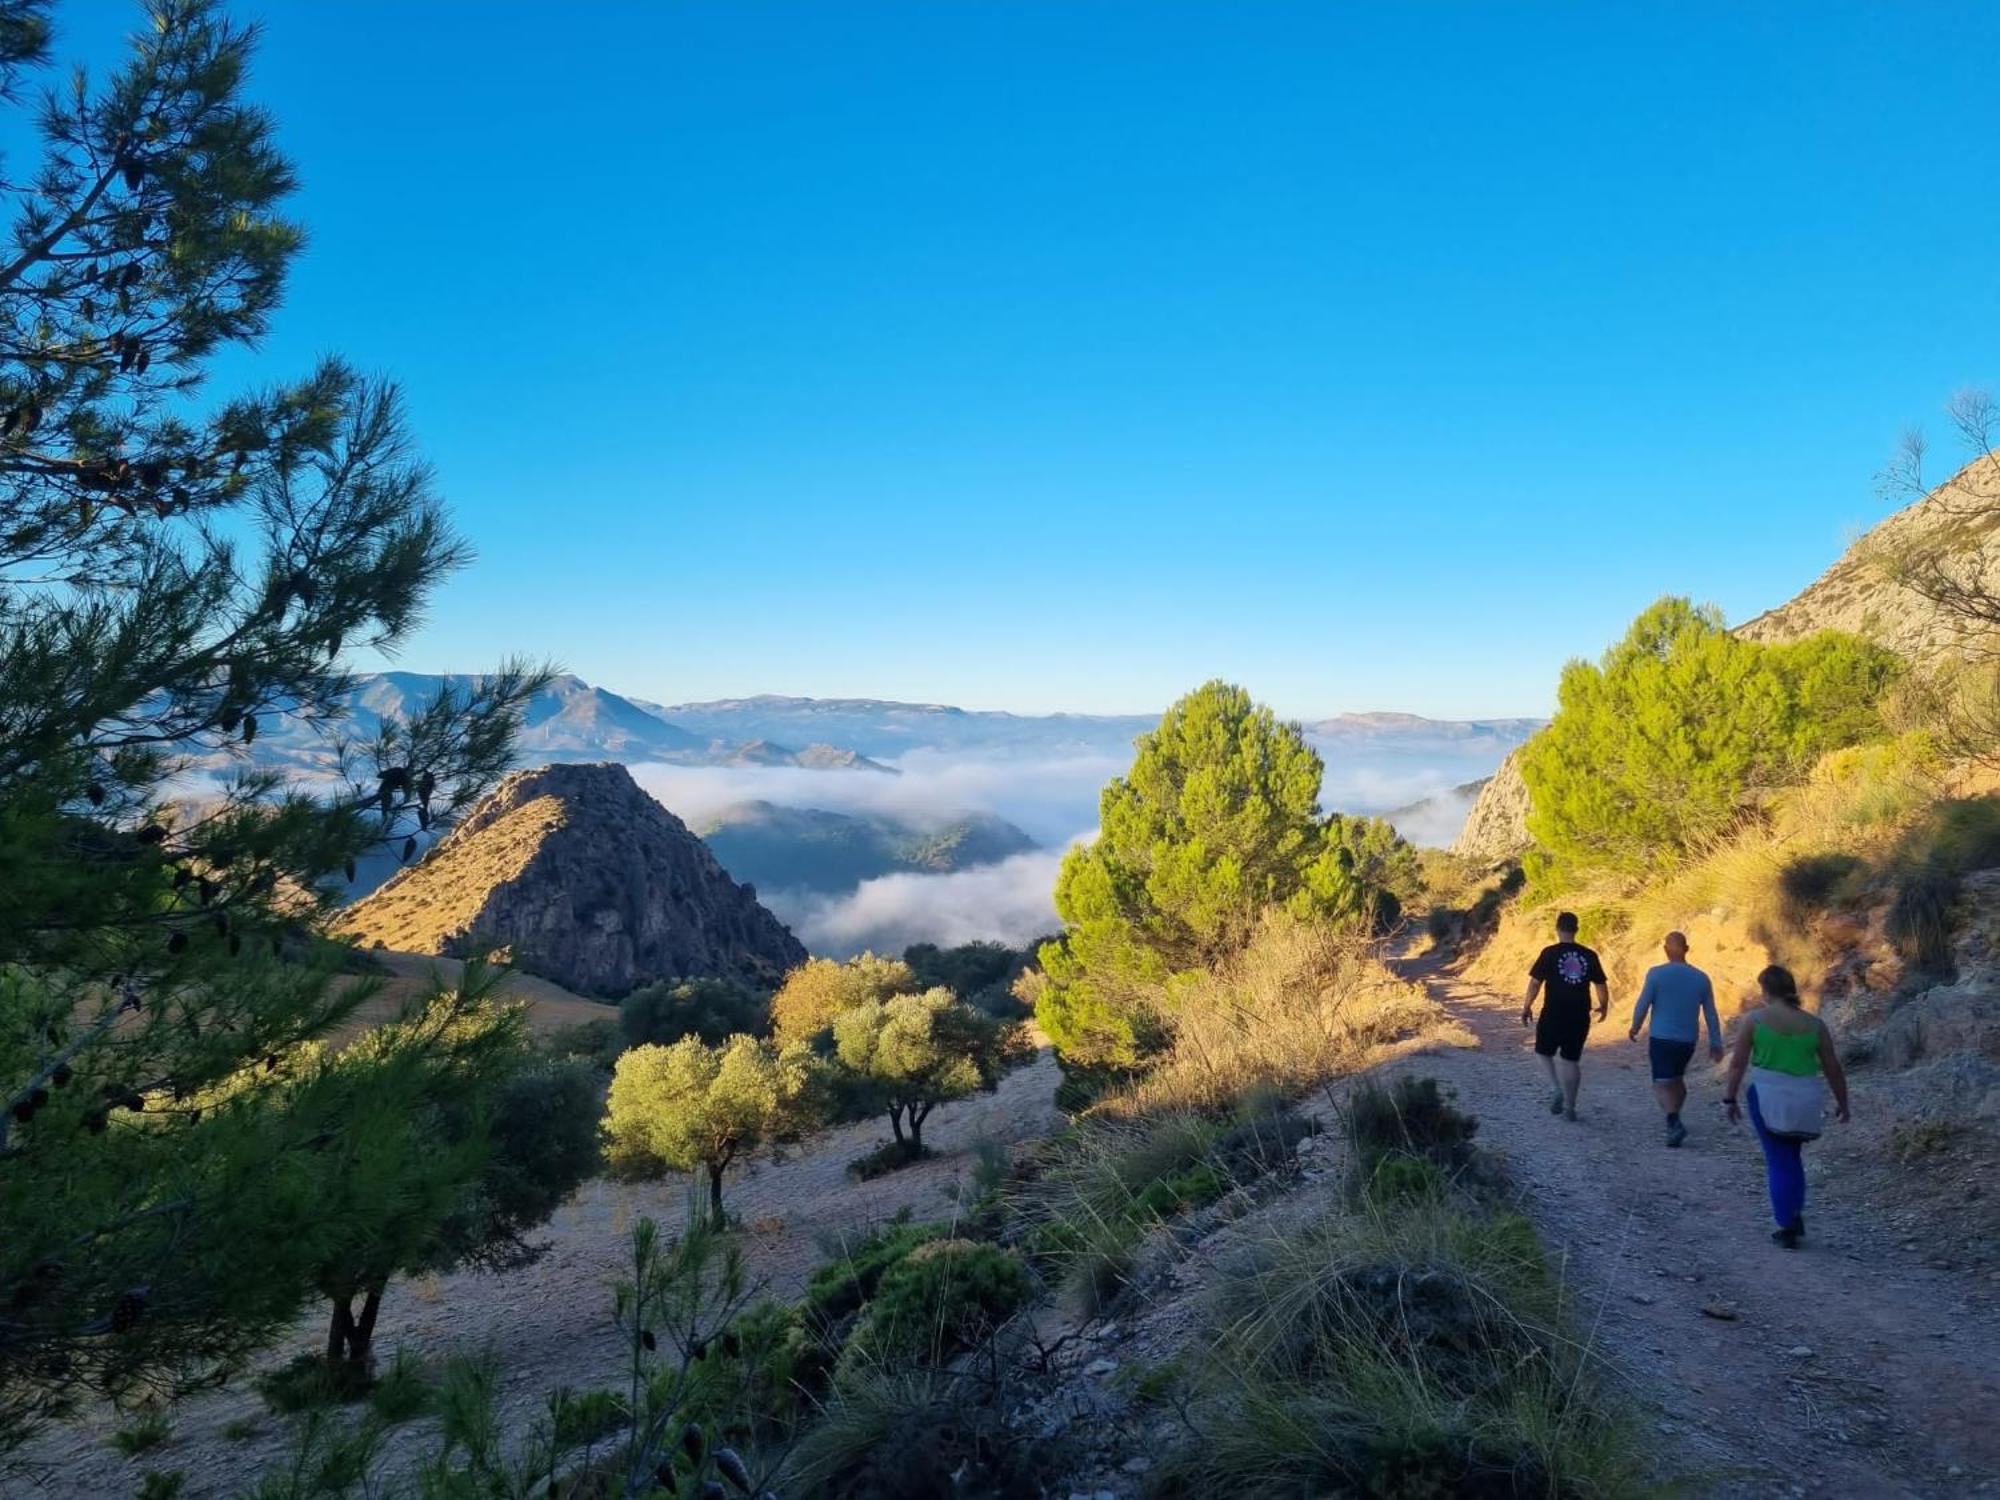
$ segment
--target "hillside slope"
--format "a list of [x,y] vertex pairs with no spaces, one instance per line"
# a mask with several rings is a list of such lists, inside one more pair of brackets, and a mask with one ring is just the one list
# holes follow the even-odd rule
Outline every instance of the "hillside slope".
[[697,824],[697,831],[730,875],[769,891],[783,890],[843,894],[863,881],[894,873],[944,873],[992,863],[1037,846],[1020,828],[990,813],[966,813],[937,826],[923,826],[885,816],[783,806],[766,801],[751,801],[728,806]]
[[769,984],[806,957],[802,945],[757,901],[753,890],[734,881],[686,826],[637,786],[623,765],[553,765],[511,775],[421,862],[401,872],[341,916],[337,928],[358,942],[411,953],[467,957],[494,946],[508,949],[517,967],[583,994],[614,997],[667,977],[711,975]]
[[[1982,638],[1924,597],[1890,578],[1876,560],[1884,554],[1907,552],[1946,557],[2000,595],[2000,451],[1975,460],[1917,502],[1890,516],[1854,543],[1825,573],[1789,601],[1735,627],[1740,636],[1766,643],[1782,643],[1833,628],[1867,637],[1912,660],[1933,659],[1979,645]],[[1516,856],[1531,844],[1527,832],[1528,796],[1516,755],[1511,753],[1480,794],[1453,849],[1455,853],[1487,862]]]

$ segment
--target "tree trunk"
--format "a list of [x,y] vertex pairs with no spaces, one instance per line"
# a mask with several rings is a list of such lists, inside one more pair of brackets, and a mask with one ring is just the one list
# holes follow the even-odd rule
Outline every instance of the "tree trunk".
[[902,1123],[902,1105],[891,1106],[889,1113],[889,1117],[895,1141],[899,1144],[903,1143],[905,1138]]
[[722,1189],[722,1165],[710,1162],[707,1167],[709,1183],[709,1203],[712,1220],[715,1227],[720,1228],[724,1220]]
[[361,1304],[359,1314],[355,1309],[354,1294],[334,1296],[326,1349],[328,1366],[345,1366],[349,1374],[366,1376],[372,1360],[372,1338],[380,1308],[385,1284],[376,1284],[360,1294]]
[[930,1105],[921,1106],[911,1105],[909,1114],[910,1128],[909,1139],[912,1156],[921,1154],[923,1147],[921,1136],[923,1122],[929,1111]]

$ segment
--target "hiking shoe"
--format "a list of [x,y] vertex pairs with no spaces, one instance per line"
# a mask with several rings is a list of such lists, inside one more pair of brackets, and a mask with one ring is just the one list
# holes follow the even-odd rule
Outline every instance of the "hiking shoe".
[[1805,1222],[1802,1215],[1795,1218],[1789,1228],[1796,1241],[1803,1241],[1806,1234]]
[[1665,1140],[1666,1147],[1679,1148],[1687,1138],[1689,1133],[1683,1123],[1677,1122],[1667,1128]]
[[1565,1111],[1565,1098],[1561,1091],[1557,1090],[1551,1099],[1550,1111],[1552,1115],[1562,1115]]
[[1771,1239],[1782,1248],[1789,1251],[1797,1251],[1802,1237],[1802,1229],[1790,1226],[1772,1231]]
[[1564,1117],[1569,1123],[1577,1123],[1579,1118],[1577,1111],[1573,1108],[1569,1108],[1563,1111]]

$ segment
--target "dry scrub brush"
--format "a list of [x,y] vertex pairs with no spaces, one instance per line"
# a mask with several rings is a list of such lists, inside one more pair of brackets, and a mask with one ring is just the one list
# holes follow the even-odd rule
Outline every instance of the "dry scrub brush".
[[1127,1118],[1179,1110],[1214,1116],[1227,1114],[1248,1094],[1260,1090],[1299,1095],[1359,1066],[1383,1044],[1420,1036],[1448,1037],[1449,1023],[1420,987],[1398,979],[1381,964],[1377,943],[1351,933],[1272,912],[1246,948],[1213,969],[1174,977],[1158,1000],[1171,1041],[1145,1076],[1101,1102],[1098,1113]]

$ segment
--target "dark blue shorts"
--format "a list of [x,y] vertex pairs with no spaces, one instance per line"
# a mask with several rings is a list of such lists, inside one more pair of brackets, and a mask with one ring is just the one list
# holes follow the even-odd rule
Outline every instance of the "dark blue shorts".
[[1668,1083],[1680,1081],[1684,1076],[1696,1049],[1696,1043],[1691,1041],[1683,1042],[1654,1037],[1649,1040],[1649,1049],[1652,1080],[1656,1083]]

